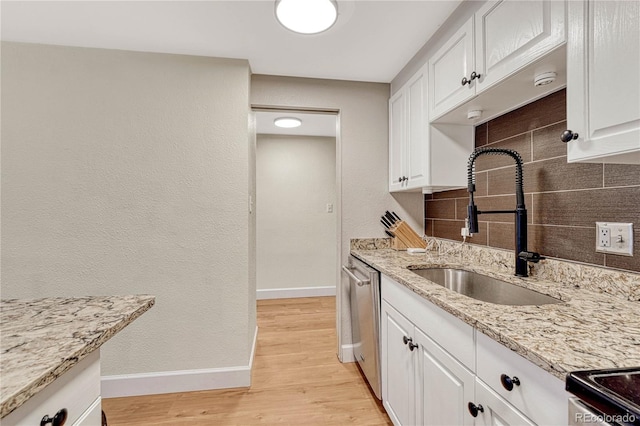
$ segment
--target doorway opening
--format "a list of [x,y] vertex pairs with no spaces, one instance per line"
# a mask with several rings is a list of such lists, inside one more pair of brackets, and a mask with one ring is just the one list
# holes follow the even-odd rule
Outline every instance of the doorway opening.
[[[263,108],[254,108],[256,135],[256,198],[255,202],[256,222],[256,275],[257,299],[327,296],[335,295],[338,282],[340,205],[338,173],[337,165],[338,117],[337,111],[317,111]],[[284,117],[298,119],[301,123],[299,127],[281,128],[274,124],[275,120]]]

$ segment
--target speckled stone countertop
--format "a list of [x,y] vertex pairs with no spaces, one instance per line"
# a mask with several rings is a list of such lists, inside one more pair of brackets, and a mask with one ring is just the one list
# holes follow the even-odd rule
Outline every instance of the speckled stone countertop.
[[[532,273],[533,277],[523,278],[513,276],[513,253],[489,249],[467,249],[467,257],[459,250],[429,251],[425,254],[415,254],[384,248],[384,244],[373,244],[368,239],[366,244],[352,245],[351,253],[407,288],[462,320],[562,380],[568,372],[584,369],[640,366],[640,303],[637,299],[637,285],[640,285],[640,274],[630,274],[604,269],[598,275],[589,268],[589,278],[581,277],[581,265],[558,262],[551,267],[547,265]],[[447,289],[411,272],[407,267],[451,267],[469,270],[498,278],[561,299],[563,303],[538,306],[507,306],[478,301]],[[612,281],[607,284],[600,281]]]
[[79,361],[95,350],[154,305],[155,297],[146,295],[133,296],[27,299],[10,299],[0,301],[0,332],[2,337],[0,343],[0,419],[6,416],[75,365]]

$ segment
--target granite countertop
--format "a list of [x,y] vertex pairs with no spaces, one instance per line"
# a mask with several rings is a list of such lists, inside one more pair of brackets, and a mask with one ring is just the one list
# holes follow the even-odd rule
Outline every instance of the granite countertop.
[[[556,280],[552,281],[543,277],[515,278],[506,258],[493,252],[484,254],[480,262],[461,261],[459,254],[451,255],[430,252],[415,254],[389,249],[360,249],[352,247],[351,254],[438,306],[562,380],[568,372],[577,370],[640,366],[640,302],[636,299],[640,274],[609,274],[603,269],[602,276],[614,293],[621,288],[634,288],[621,296],[605,293],[599,286],[606,285],[599,282],[589,289],[579,283],[590,279],[572,277],[566,272],[578,270],[581,265],[569,264],[554,272]],[[538,306],[507,306],[478,301],[447,289],[409,271],[409,267],[451,267],[465,269],[492,276],[561,299],[563,303]],[[631,293],[634,299],[624,298]]]
[[145,295],[128,296],[26,299],[10,299],[0,301],[0,332],[2,336],[0,348],[0,419],[6,416],[75,365],[79,361],[95,350],[154,305],[156,297]]

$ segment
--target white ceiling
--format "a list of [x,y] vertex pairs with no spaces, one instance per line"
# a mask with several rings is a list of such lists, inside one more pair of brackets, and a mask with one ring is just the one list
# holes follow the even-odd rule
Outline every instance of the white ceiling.
[[[307,113],[281,112],[259,111],[255,113],[256,117],[256,134],[263,134],[292,135],[319,136],[336,137],[337,122],[336,121],[337,115],[333,114]],[[280,128],[274,125],[274,120],[280,117],[293,117],[302,120],[302,125],[296,128]]]
[[337,23],[329,30],[320,34],[302,36],[282,28],[275,19],[274,0],[194,1],[3,1],[1,5],[1,35],[3,40],[51,44],[248,59],[253,73],[261,74],[381,82],[390,82],[461,2],[461,0],[374,0],[338,1],[339,15]]

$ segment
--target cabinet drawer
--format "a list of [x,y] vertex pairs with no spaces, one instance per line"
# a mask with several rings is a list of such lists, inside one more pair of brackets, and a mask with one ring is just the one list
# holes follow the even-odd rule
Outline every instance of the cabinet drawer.
[[383,274],[381,278],[383,299],[403,313],[408,319],[451,355],[473,372],[475,368],[474,328],[413,292],[404,286],[395,282]]
[[[479,426],[513,425],[516,426],[536,426],[533,422],[508,403],[495,392],[479,379],[476,379],[476,404],[482,405],[483,411],[479,413],[475,424]],[[552,423],[559,425],[567,423]]]
[[64,407],[68,410],[66,425],[74,425],[86,411],[100,398],[100,361],[99,350],[96,350],[79,362],[67,372],[43,389],[14,411],[2,419],[2,426],[25,425],[39,425],[42,418],[46,415],[53,416]]
[[[564,391],[564,382],[548,373],[514,352],[485,335],[477,332],[477,376],[498,394],[528,417],[538,424],[566,424],[568,394]],[[514,385],[512,390],[508,391],[502,384],[501,378],[503,374],[512,378],[517,377],[520,385]]]

